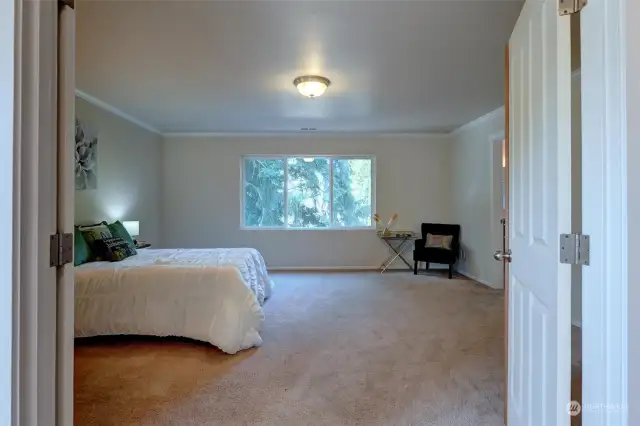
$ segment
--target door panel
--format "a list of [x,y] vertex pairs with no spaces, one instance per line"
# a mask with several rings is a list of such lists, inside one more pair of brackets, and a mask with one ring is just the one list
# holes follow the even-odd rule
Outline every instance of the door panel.
[[571,135],[571,111],[570,18],[558,16],[557,3],[551,0],[527,0],[510,40],[510,209],[509,243],[513,258],[509,268],[509,317],[508,418],[510,426],[531,425],[569,425],[567,406],[570,400],[570,307],[571,271],[570,266],[559,264],[559,235],[571,231],[570,163]]

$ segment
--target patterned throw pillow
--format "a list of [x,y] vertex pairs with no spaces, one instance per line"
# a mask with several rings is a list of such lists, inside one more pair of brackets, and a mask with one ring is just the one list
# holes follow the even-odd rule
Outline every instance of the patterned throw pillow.
[[425,247],[432,248],[440,248],[444,249],[451,250],[451,246],[453,238],[453,236],[447,235],[449,236],[437,235],[427,234],[427,238]]
[[135,250],[136,246],[133,239],[122,223],[119,220],[115,222],[108,225],[108,227],[113,237],[119,237],[129,244],[130,247]]
[[79,226],[78,228],[88,245],[92,255],[92,261],[100,257],[100,253],[96,246],[97,241],[101,240],[105,238],[110,238],[113,236],[110,231],[108,227],[106,221],[95,225]]
[[112,262],[120,261],[137,254],[137,251],[133,248],[123,239],[119,237],[109,237],[96,241],[97,246],[101,257]]

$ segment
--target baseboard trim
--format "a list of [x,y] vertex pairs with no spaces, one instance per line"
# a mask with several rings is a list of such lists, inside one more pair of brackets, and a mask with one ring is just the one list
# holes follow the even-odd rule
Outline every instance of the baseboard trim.
[[484,280],[480,279],[473,275],[467,272],[462,270],[458,270],[457,272],[462,275],[481,284],[493,289],[500,290],[504,289],[500,285],[500,287],[495,286]]
[[[267,267],[268,271],[277,272],[337,272],[370,271],[378,271],[380,267],[372,266],[339,266],[337,267]],[[394,270],[395,268],[390,268],[390,270]]]
[[[343,266],[311,267],[303,266],[305,267],[290,267],[286,266],[284,267],[267,267],[267,270],[271,272],[351,272],[374,271],[380,271],[380,266]],[[404,272],[413,274],[413,272],[406,267],[396,266],[394,267],[389,267],[385,272]],[[444,271],[448,270],[448,267],[444,266],[442,267],[430,267],[430,271],[437,270]],[[420,269],[420,272],[424,272],[424,269]]]

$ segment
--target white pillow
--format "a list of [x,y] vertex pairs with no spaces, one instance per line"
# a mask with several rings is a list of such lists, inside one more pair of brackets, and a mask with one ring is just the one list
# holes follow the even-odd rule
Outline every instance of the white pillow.
[[451,250],[451,246],[453,238],[453,236],[449,235],[435,235],[428,233],[427,236],[425,247],[430,248],[440,248],[444,249]]

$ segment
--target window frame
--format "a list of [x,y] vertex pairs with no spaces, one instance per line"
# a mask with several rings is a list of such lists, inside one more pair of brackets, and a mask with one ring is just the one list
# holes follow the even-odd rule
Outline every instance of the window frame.
[[[334,225],[333,210],[333,160],[356,160],[358,159],[371,161],[371,208],[372,216],[376,211],[376,157],[373,155],[355,155],[307,154],[276,155],[268,154],[262,155],[260,154],[253,154],[249,155],[242,155],[240,159],[240,229],[254,231],[260,230],[271,231],[343,231],[376,230],[376,224],[372,217],[370,226],[347,227]],[[308,228],[300,227],[293,227],[288,225],[288,190],[287,186],[288,178],[288,158],[320,158],[329,160],[329,212],[331,225],[327,227]],[[285,216],[284,225],[280,226],[250,226],[246,224],[245,201],[245,164],[246,160],[255,160],[282,160],[284,164],[284,212]]]

